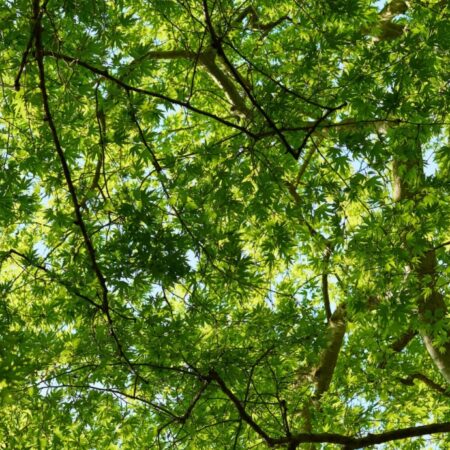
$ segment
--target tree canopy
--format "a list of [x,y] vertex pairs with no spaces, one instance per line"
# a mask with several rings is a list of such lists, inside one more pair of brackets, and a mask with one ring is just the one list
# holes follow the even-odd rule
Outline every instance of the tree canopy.
[[450,8],[442,0],[381,1],[361,0],[1,0],[0,81],[2,93],[0,111],[0,449],[244,449],[273,447],[291,449],[355,449],[381,444],[383,448],[448,448],[450,444],[450,318],[448,308],[450,273],[450,164],[449,127]]

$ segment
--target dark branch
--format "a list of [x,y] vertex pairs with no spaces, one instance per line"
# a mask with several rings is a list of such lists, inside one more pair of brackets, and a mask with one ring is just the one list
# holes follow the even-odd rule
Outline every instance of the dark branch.
[[114,328],[109,305],[108,295],[108,291],[105,279],[97,261],[96,252],[88,232],[81,212],[81,208],[68,164],[61,144],[53,117],[51,112],[46,84],[46,80],[44,62],[44,51],[42,43],[42,35],[41,12],[39,4],[39,0],[33,0],[33,17],[36,22],[35,31],[35,39],[36,57],[39,75],[39,85],[42,97],[45,117],[50,129],[53,141],[62,169],[63,173],[73,205],[76,220],[76,224],[80,229],[86,249],[88,253],[92,267],[101,289],[102,306],[101,307],[106,317],[110,330],[110,332],[116,344],[120,356],[126,361],[132,372],[138,376],[124,350],[117,334]]
[[245,408],[242,403],[236,396],[227,386],[223,380],[217,372],[213,369],[208,373],[208,378],[216,382],[219,386],[222,391],[233,403],[236,407],[242,420],[246,422],[254,431],[266,441],[269,446],[273,446],[275,444],[275,440],[268,435],[254,420],[247,412]]
[[190,417],[194,408],[209,385],[211,381],[209,380],[205,380],[201,386],[197,393],[192,400],[187,409],[183,415],[178,417],[177,420],[178,422],[183,423]]
[[327,433],[302,433],[292,436],[292,438],[283,438],[273,440],[275,445],[290,444],[299,445],[303,443],[331,443],[341,445],[349,450],[363,448],[397,440],[423,436],[433,434],[450,432],[450,422],[445,422],[415,427],[411,427],[389,431],[378,434],[369,434],[361,438],[351,437],[337,434]]
[[23,53],[21,63],[16,77],[14,83],[14,87],[16,91],[19,91],[21,86],[20,83],[21,76],[24,70],[28,60],[28,56],[31,49],[36,38],[36,34],[38,31],[38,27],[40,27],[40,23],[42,18],[43,13],[48,2],[48,0],[45,0],[41,8],[39,8],[38,13],[33,18],[33,26],[31,34],[28,42],[24,52]]
[[93,390],[101,392],[108,393],[130,399],[139,401],[149,406],[158,411],[163,413],[176,419],[176,416],[167,408],[162,405],[157,404],[148,400],[144,398],[133,394],[129,394],[119,390],[113,388],[94,386],[95,385],[73,384],[65,384],[51,385],[51,384],[44,387],[43,389],[55,389],[62,388],[71,389],[69,388],[78,389]]
[[249,24],[251,28],[256,29],[262,31],[266,34],[278,25],[286,20],[290,20],[289,16],[285,15],[276,20],[272,22],[266,23],[261,23],[259,15],[257,11],[253,5],[247,7],[240,13],[235,22],[235,24],[243,21],[247,17],[249,17]]
[[69,167],[63,150],[60,141],[56,127],[50,108],[45,78],[45,71],[43,59],[44,54],[42,44],[42,29],[40,21],[40,17],[39,0],[33,0],[34,17],[36,21],[35,36],[36,56],[39,72],[39,84],[42,96],[45,118],[49,126],[56,151],[58,155],[64,176],[70,195],[73,205],[77,224],[81,231],[83,238],[91,263],[92,267],[100,285],[102,292],[103,309],[108,310],[107,297],[107,291],[106,282],[98,264],[95,250],[82,215],[75,187],[73,183]]
[[157,173],[162,173],[162,168],[158,160],[152,147],[148,143],[145,136],[144,132],[137,118],[135,108],[132,102],[129,92],[127,90],[127,94],[129,102],[130,109],[129,109],[132,122],[135,124],[142,142],[150,154],[151,159],[154,167]]
[[256,139],[257,135],[243,127],[206,111],[199,109],[187,102],[172,98],[156,92],[132,86],[110,74],[107,70],[98,68],[76,58],[56,52],[50,51],[44,51],[42,55],[48,56],[81,66],[93,73],[101,76],[108,80],[113,82],[122,88],[126,91],[131,91],[159,99],[166,102],[183,107],[193,112],[210,118],[229,127],[236,129],[249,136]]
[[[392,343],[389,347],[393,352],[398,353],[404,350],[414,337],[418,334],[416,330],[408,329],[407,331]],[[384,369],[387,364],[387,354],[384,358],[378,365],[379,368]]]
[[229,70],[235,79],[246,93],[251,102],[264,118],[269,126],[278,137],[286,149],[287,152],[297,159],[296,153],[280,130],[278,128],[275,123],[265,111],[255,98],[245,82],[239,73],[227,57],[224,51],[221,40],[218,36],[213,26],[208,7],[207,0],[203,0],[203,6],[206,23],[211,39],[213,48],[217,49],[217,54],[221,57],[225,65]]
[[23,54],[19,70],[14,82],[14,87],[16,91],[19,91],[21,86],[20,81],[21,75],[24,70],[27,63],[28,57],[28,55],[31,49],[34,38],[35,30],[33,30],[33,32],[29,40],[26,48]]
[[323,259],[324,266],[322,276],[322,290],[327,321],[329,324],[332,317],[329,294],[328,277],[329,264],[332,252],[332,248],[331,244],[327,242],[326,247],[324,251],[324,261]]
[[287,445],[294,450],[298,445],[305,443],[329,443],[341,445],[349,450],[363,448],[392,441],[428,435],[433,434],[450,432],[450,422],[440,423],[400,429],[385,432],[378,434],[369,434],[361,438],[354,437],[330,433],[300,433],[280,438],[274,438],[268,435],[254,420],[247,412],[242,403],[228,387],[218,373],[212,368],[206,378],[214,381],[218,384],[222,391],[233,403],[236,407],[242,420],[246,422],[257,434],[263,438],[270,447]]
[[310,128],[304,138],[301,144],[297,150],[295,156],[296,160],[300,157],[302,152],[306,146],[309,138],[310,138],[320,124],[321,123],[330,115],[334,112],[346,106],[348,104],[345,102],[340,105],[334,108],[328,109]]
[[61,277],[43,265],[36,262],[31,259],[26,255],[14,249],[10,249],[8,253],[10,255],[15,255],[21,258],[29,265],[44,272],[50,279],[56,282],[65,288],[69,292],[73,294],[83,300],[87,302],[96,308],[100,310],[102,309],[102,305],[97,303],[90,298],[83,294],[75,287],[71,285],[65,281],[61,279]]
[[391,349],[395,352],[401,352],[417,334],[416,330],[409,329],[401,336],[395,341],[391,344]]
[[241,58],[246,61],[249,66],[256,71],[275,84],[283,91],[309,104],[325,110],[333,109],[332,107],[324,105],[309,98],[286,86],[263,69],[259,66],[258,66],[245,55],[235,46],[229,41],[225,41],[224,44],[228,46]]
[[420,373],[414,373],[409,375],[405,378],[401,378],[400,381],[403,384],[410,386],[414,385],[414,380],[418,380],[421,381],[429,387],[434,390],[447,397],[450,397],[450,392],[445,388],[432,380],[426,376]]
[[332,314],[330,304],[329,294],[328,287],[328,273],[324,272],[322,275],[322,290],[324,302],[325,312],[326,312],[327,322],[330,322]]

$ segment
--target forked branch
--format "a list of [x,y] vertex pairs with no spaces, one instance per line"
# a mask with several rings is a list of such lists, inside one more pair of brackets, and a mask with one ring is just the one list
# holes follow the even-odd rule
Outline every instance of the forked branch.
[[43,56],[48,56],[56,59],[63,60],[70,64],[75,64],[88,70],[114,83],[126,91],[130,92],[134,92],[158,99],[165,102],[182,107],[197,114],[204,116],[229,127],[240,131],[250,137],[256,139],[257,135],[244,127],[230,121],[214,114],[196,107],[185,101],[175,99],[161,93],[133,86],[109,73],[105,68],[100,68],[96,67],[91,64],[74,57],[57,52],[49,51],[43,51]]
[[236,88],[235,85],[223,71],[216,62],[216,52],[211,46],[205,50],[198,53],[192,51],[180,49],[170,50],[153,50],[148,52],[133,63],[145,59],[172,60],[181,59],[185,59],[200,63],[217,84],[221,87],[236,111],[246,118],[250,117],[251,113],[241,95]]
[[283,437],[271,437],[253,418],[246,410],[243,404],[233,392],[228,387],[220,375],[212,368],[205,379],[215,381],[224,394],[230,399],[235,406],[242,420],[254,430],[266,443],[271,448],[275,447],[286,446],[290,449],[296,449],[300,444],[309,443],[325,443],[341,445],[347,450],[364,448],[397,440],[423,436],[433,434],[450,432],[450,422],[438,423],[414,427],[403,428],[376,434],[368,434],[363,437],[355,437],[332,433],[298,433]]

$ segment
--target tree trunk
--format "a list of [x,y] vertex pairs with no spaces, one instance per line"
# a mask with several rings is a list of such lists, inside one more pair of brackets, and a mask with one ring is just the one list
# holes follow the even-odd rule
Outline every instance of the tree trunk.
[[[447,312],[447,308],[443,297],[436,287],[437,274],[436,269],[437,264],[435,251],[431,249],[423,254],[416,265],[412,269],[417,276],[420,293],[418,297],[418,307],[420,323],[420,332],[426,348],[433,362],[445,379],[450,383],[450,339],[439,348],[434,343],[439,322],[443,320]],[[418,195],[425,186],[425,180],[421,150],[418,149],[406,159],[395,156],[393,163],[393,201],[413,200],[416,205]],[[448,330],[446,335],[450,338]]]

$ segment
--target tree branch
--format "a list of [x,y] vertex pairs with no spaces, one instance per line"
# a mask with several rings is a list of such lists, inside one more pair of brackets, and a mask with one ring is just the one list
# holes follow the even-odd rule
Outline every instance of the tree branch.
[[416,330],[409,329],[401,336],[395,341],[390,346],[393,351],[398,353],[402,351],[411,341],[417,334]]
[[308,152],[305,156],[298,172],[295,183],[294,188],[297,188],[303,176],[307,169],[316,150],[316,146],[313,146]]
[[103,108],[100,108],[98,97],[98,82],[95,89],[95,99],[96,119],[99,131],[99,136],[100,154],[97,160],[96,164],[93,178],[91,183],[84,198],[80,202],[80,207],[85,208],[89,197],[89,193],[97,189],[104,195],[99,185],[102,167],[104,167],[106,152],[106,117]]
[[135,109],[128,91],[127,92],[128,99],[129,101],[131,121],[135,124],[142,142],[150,154],[151,159],[154,167],[157,173],[162,173],[162,168],[152,148],[148,143],[145,136],[144,132],[137,118]]
[[320,124],[322,122],[327,119],[327,117],[333,113],[334,112],[346,106],[348,104],[345,102],[336,107],[329,109],[310,127],[303,140],[296,152],[296,158],[297,160],[300,156],[304,148],[306,147],[308,140],[312,135]]
[[[416,330],[409,329],[388,347],[393,351],[397,353],[401,352],[411,341],[417,334]],[[378,365],[379,368],[383,369],[386,367],[387,361],[387,356],[385,355],[383,359]]]
[[162,405],[157,404],[146,399],[142,397],[132,394],[128,394],[122,391],[112,388],[102,387],[93,385],[75,384],[63,384],[53,385],[49,385],[40,389],[50,389],[71,388],[78,389],[93,390],[106,393],[110,393],[116,395],[126,398],[139,401],[149,406],[158,411],[163,413],[176,419],[177,417],[167,408]]
[[200,388],[197,393],[192,400],[184,414],[181,416],[177,417],[177,421],[181,423],[184,423],[190,416],[195,406],[209,385],[211,381],[209,380],[205,380],[202,384]]
[[209,73],[213,78],[222,88],[236,110],[236,111],[240,112],[243,117],[247,119],[251,117],[251,111],[247,107],[244,100],[236,89],[234,85],[231,81],[219,67],[215,61],[215,57],[216,51],[211,48],[210,50],[201,54],[199,60],[206,68]]
[[324,301],[324,305],[326,314],[327,322],[330,322],[332,314],[331,311],[329,296],[328,285],[328,273],[323,272],[322,277],[322,292]]
[[216,381],[223,393],[232,401],[239,413],[241,418],[260,436],[265,440],[268,445],[272,447],[275,442],[275,440],[268,435],[254,420],[247,412],[245,408],[242,403],[236,396],[227,386],[223,380],[215,370],[212,368],[208,374],[208,378],[214,381]]
[[56,282],[65,288],[69,292],[92,305],[97,309],[102,311],[102,305],[97,303],[91,299],[80,292],[79,290],[63,280],[56,274],[43,265],[37,263],[33,261],[26,255],[14,249],[10,249],[7,253],[10,255],[16,255],[23,259],[30,266],[42,271],[52,280]]
[[153,50],[148,52],[143,56],[134,61],[133,64],[146,58],[153,59],[164,59],[168,60],[183,59],[188,59],[196,62],[200,62],[206,69],[209,74],[223,90],[234,107],[239,112],[246,118],[250,117],[251,113],[241,96],[236,89],[234,85],[231,81],[218,66],[215,61],[216,52],[212,47],[203,52],[197,53],[192,51],[179,49],[173,50]]
[[324,266],[322,276],[322,290],[324,301],[325,310],[328,324],[330,323],[332,315],[331,310],[329,295],[328,281],[328,277],[329,263],[332,252],[331,246],[328,242],[324,252]]
[[[445,126],[450,125],[450,123],[444,121],[426,122],[416,122],[398,118],[391,119],[385,118],[380,118],[357,120],[351,118],[345,119],[339,122],[322,122],[317,125],[317,129],[324,130],[335,128],[340,128],[344,127],[349,130],[355,129],[359,131],[361,127],[366,125],[375,127],[376,131],[381,132],[386,131],[386,125],[397,126],[402,124],[406,125],[425,126]],[[311,122],[303,122],[296,126],[291,127],[289,126],[285,126],[278,129],[282,132],[308,131],[317,121]],[[276,135],[273,130],[266,130],[258,133],[257,138],[262,138]]]
[[386,4],[379,14],[378,18],[379,22],[377,27],[364,28],[362,31],[368,35],[372,35],[375,41],[386,41],[393,40],[401,36],[404,32],[405,28],[404,26],[393,21],[397,15],[407,12],[408,6],[405,0],[392,0]]
[[236,19],[234,23],[236,24],[242,22],[246,17],[250,17],[249,22],[250,28],[257,29],[262,31],[266,34],[278,25],[284,21],[290,19],[289,16],[285,15],[274,21],[264,24],[260,22],[260,18],[256,8],[252,5],[246,7]]
[[235,46],[229,41],[225,41],[224,44],[228,46],[241,58],[247,62],[250,67],[276,85],[282,90],[287,93],[309,104],[325,110],[332,109],[332,107],[323,105],[322,104],[311,99],[286,86],[263,69],[252,61]]
[[450,393],[448,390],[421,373],[414,373],[409,375],[405,378],[400,378],[400,382],[406,385],[411,386],[414,384],[414,380],[419,380],[426,384],[427,386],[445,396],[450,398]]
[[31,34],[24,52],[23,53],[22,58],[17,75],[14,82],[14,87],[16,91],[19,91],[21,86],[20,83],[21,76],[24,70],[27,63],[29,53],[35,41],[37,32],[38,32],[38,27],[40,27],[40,23],[41,19],[46,7],[48,0],[45,0],[41,7],[39,9],[36,15],[33,16],[33,21]]
[[275,438],[268,435],[254,420],[247,412],[242,403],[228,387],[218,373],[212,368],[204,379],[215,381],[226,396],[232,401],[239,413],[241,419],[249,425],[266,443],[270,447],[275,447],[287,444],[289,449],[294,449],[299,445],[305,443],[326,443],[342,445],[348,450],[363,448],[392,441],[440,433],[445,433],[450,432],[450,422],[439,423],[398,429],[377,434],[368,434],[363,437],[354,437],[331,433],[299,433],[279,438]]
[[116,344],[117,349],[120,355],[127,363],[133,373],[138,376],[144,381],[136,372],[125,352],[114,328],[110,310],[106,281],[97,260],[96,253],[81,212],[81,208],[68,164],[64,154],[53,117],[50,108],[46,82],[44,62],[44,51],[42,43],[42,35],[41,12],[39,4],[39,0],[33,0],[33,17],[36,22],[35,33],[35,37],[36,59],[38,67],[39,77],[39,85],[42,97],[45,117],[50,129],[54,145],[57,153],[72,202],[76,219],[76,224],[80,229],[90,260],[92,268],[100,286],[102,303],[101,308],[105,315],[108,323],[111,334]]
[[[442,325],[438,324],[447,316],[447,306],[443,296],[436,286],[437,274],[437,261],[436,252],[430,245],[430,249],[426,251],[418,258],[418,262],[412,265],[418,280],[417,288],[420,293],[417,300],[421,327],[420,332],[426,348],[434,364],[448,383],[450,383],[450,332],[448,327],[442,331]],[[417,139],[418,134],[415,141],[411,139],[409,143],[413,151],[405,158],[395,154],[392,166],[393,184],[393,202],[402,202],[407,200],[416,203],[416,194],[426,189],[422,150]],[[436,328],[447,334],[447,340],[440,348],[435,344]],[[413,253],[410,245],[404,243],[406,249]],[[416,177],[407,176],[415,171]],[[429,291],[428,295],[423,295],[425,290]],[[418,237],[426,240],[425,236]]]
[[181,416],[174,416],[170,421],[159,427],[157,431],[158,435],[167,427],[171,425],[172,423],[177,422],[183,424],[188,420],[191,415],[194,408],[200,399],[202,395],[211,382],[211,380],[204,380],[200,388],[197,393],[192,400],[184,414]]
[[224,51],[221,40],[216,33],[212,23],[207,2],[207,0],[203,0],[203,6],[206,23],[211,39],[213,48],[216,49],[218,56],[220,56],[224,63],[235,79],[245,92],[252,103],[265,119],[270,128],[272,128],[285,148],[287,152],[291,154],[296,159],[298,158],[297,154],[288,142],[285,137],[278,128],[275,123],[257,101],[239,73],[227,57]]
[[73,57],[56,52],[50,51],[44,51],[42,55],[48,56],[65,61],[72,64],[76,64],[118,85],[126,91],[131,91],[159,99],[166,102],[183,107],[195,113],[212,119],[231,128],[236,129],[249,136],[256,139],[257,135],[243,127],[206,111],[199,109],[187,102],[172,98],[160,93],[137,87],[132,86],[110,74],[105,68],[98,68],[88,63]]
[[81,211],[76,191],[72,179],[69,167],[63,150],[60,141],[50,108],[45,78],[45,71],[43,59],[44,54],[42,44],[42,27],[40,21],[40,16],[39,0],[33,0],[34,17],[36,21],[35,41],[36,51],[36,58],[39,71],[39,84],[42,96],[45,115],[44,120],[48,123],[51,133],[54,145],[59,158],[63,173],[70,195],[73,205],[76,219],[76,223],[80,229],[91,263],[92,267],[100,285],[102,292],[102,306],[106,311],[108,308],[107,297],[108,293],[105,279],[98,264],[95,250],[85,224]]
[[[294,200],[295,204],[299,207],[301,206],[301,198],[297,191],[297,190],[296,186],[289,181],[285,179],[285,184],[287,187],[289,192]],[[307,227],[309,234],[313,237],[319,234],[306,219],[302,216],[301,215],[300,220],[300,221]]]
[[[321,355],[319,365],[311,372],[316,386],[315,399],[318,400],[329,388],[336,365],[346,330],[346,320],[345,305],[339,305],[332,315],[331,311],[328,288],[328,267],[333,248],[331,242],[319,233],[305,220],[301,218],[308,228],[311,236],[320,236],[325,245],[323,256],[324,258],[324,266],[322,276],[322,289],[324,300],[326,314],[328,322],[328,341],[326,346]],[[301,199],[295,186],[290,181],[285,181],[290,193],[297,205],[301,205]]]
[[439,423],[393,430],[377,434],[369,434],[360,438],[330,433],[300,433],[280,438],[274,438],[268,435],[254,420],[247,412],[242,403],[228,387],[218,373],[212,368],[206,378],[215,381],[219,386],[223,393],[232,401],[239,413],[241,419],[247,423],[259,436],[263,438],[269,447],[273,447],[283,445],[288,445],[290,449],[294,449],[299,445],[303,443],[330,443],[341,445],[349,450],[363,448],[397,440],[423,436],[433,434],[450,432],[450,422]]
[[315,434],[305,433],[301,433],[288,438],[275,439],[274,442],[277,445],[288,444],[293,442],[296,446],[305,443],[326,443],[342,445],[348,450],[364,448],[397,440],[423,436],[433,434],[450,432],[450,422],[445,422],[413,427],[411,427],[384,432],[379,434],[369,434],[361,438],[351,437],[337,434],[327,433],[319,433]]
[[316,386],[315,399],[319,399],[329,388],[337,363],[339,354],[343,343],[343,339],[346,331],[346,318],[345,307],[341,305],[336,308],[336,309],[332,315],[331,315],[328,327],[328,342],[320,357],[320,362],[313,372],[314,379]]
[[393,21],[396,15],[403,14],[409,9],[405,0],[392,0],[385,5],[380,14],[380,24],[381,30],[377,37],[379,41],[380,40],[390,40],[395,39],[403,34],[405,28],[404,26],[394,22]]

